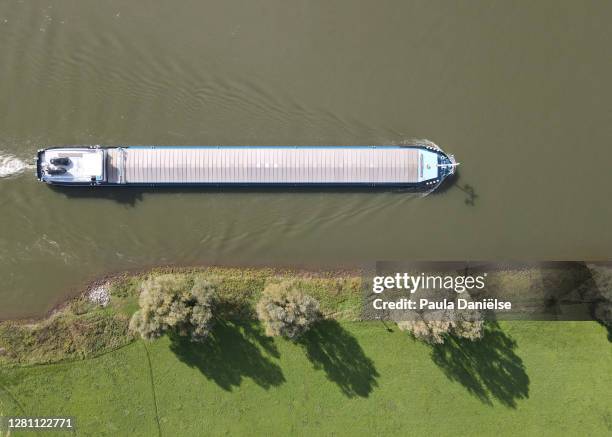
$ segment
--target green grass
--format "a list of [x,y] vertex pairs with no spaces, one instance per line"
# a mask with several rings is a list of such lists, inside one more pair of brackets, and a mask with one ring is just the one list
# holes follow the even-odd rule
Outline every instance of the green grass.
[[136,342],[96,358],[58,364],[0,368],[0,410],[5,414],[53,415],[66,414],[76,416],[79,435],[156,435],[160,429],[162,435],[407,435],[485,435],[610,435],[612,431],[612,346],[603,327],[593,322],[506,322],[490,328],[481,343],[459,344],[455,341],[435,348],[413,341],[409,336],[395,329],[389,333],[381,323],[327,321],[298,344],[264,337],[257,325],[220,323],[209,342],[198,346],[165,337],[152,343]]
[[[106,308],[96,307],[81,297],[72,301],[53,316],[33,324],[0,322],[0,346],[5,349],[0,358],[0,415],[75,415],[79,435],[309,435],[391,435],[395,434],[454,435],[459,434],[612,435],[612,347],[610,332],[595,322],[509,322],[489,325],[483,340],[476,342],[450,338],[445,344],[431,347],[416,341],[389,322],[390,333],[382,322],[358,322],[362,302],[361,279],[357,274],[314,273],[258,269],[206,268],[173,270],[169,273],[192,276],[203,275],[216,281],[223,304],[213,335],[202,345],[167,336],[153,342],[133,341],[126,328],[130,315],[138,308],[137,298],[142,280],[149,274],[168,273],[168,269],[119,278],[111,285],[111,304]],[[290,279],[319,301],[327,319],[297,343],[265,337],[260,326],[252,321],[254,306],[267,283]]]
[[155,435],[157,431],[154,405],[147,361],[143,359],[144,349],[142,343],[138,342],[96,358],[69,363],[23,367],[10,367],[0,368],[0,410],[4,410],[4,415],[56,416],[60,415],[75,416],[79,435]]
[[0,346],[4,347],[8,352],[0,356],[0,364],[35,364],[56,362],[67,360],[88,358],[122,346],[130,342],[131,338],[127,329],[129,318],[124,315],[115,313],[108,309],[95,309],[83,314],[75,314],[69,311],[63,311],[46,320],[33,325],[25,325],[13,322],[3,322],[0,326]]

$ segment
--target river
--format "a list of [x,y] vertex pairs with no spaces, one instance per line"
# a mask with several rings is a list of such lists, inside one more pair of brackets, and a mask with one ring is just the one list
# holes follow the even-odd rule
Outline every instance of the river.
[[[0,318],[39,316],[89,280],[110,272],[162,264],[204,264],[334,266],[360,265],[383,260],[612,260],[611,144],[612,134],[612,58],[610,53],[612,2],[587,1],[359,1],[355,0],[291,2],[272,0],[151,2],[138,0],[21,1],[3,0],[0,7]],[[399,144],[413,138],[429,138],[461,161],[458,180],[440,193],[422,197],[395,191],[150,191],[54,190],[36,181],[31,165],[36,149],[52,145],[92,144],[225,145],[308,145]]]

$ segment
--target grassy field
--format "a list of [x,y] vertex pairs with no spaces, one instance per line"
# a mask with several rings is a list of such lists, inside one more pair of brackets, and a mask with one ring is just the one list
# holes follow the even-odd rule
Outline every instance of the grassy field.
[[[76,417],[77,435],[290,435],[455,434],[610,435],[612,431],[612,346],[610,332],[596,322],[507,322],[489,325],[482,341],[450,339],[443,345],[429,346],[416,341],[390,323],[358,321],[362,298],[359,277],[352,274],[301,274],[263,269],[246,270],[211,268],[179,273],[216,278],[223,303],[222,314],[210,338],[202,345],[166,336],[152,343],[133,339],[127,332],[127,320],[137,307],[137,294],[144,275],[119,278],[112,284],[110,305],[103,309],[79,297],[48,319],[28,325],[11,322],[0,323],[0,415],[67,415]],[[326,319],[297,343],[265,337],[260,326],[252,320],[252,308],[267,281],[293,278],[319,300]]]
[[164,338],[152,343],[136,342],[96,358],[59,364],[0,368],[0,411],[5,414],[50,415],[65,414],[77,417],[78,435],[184,435],[261,434],[278,435],[297,434],[354,435],[399,433],[449,435],[458,433],[512,435],[527,433],[535,435],[610,435],[612,429],[612,347],[602,326],[589,322],[513,322],[490,328],[481,344],[465,345],[451,344],[433,348],[417,342],[395,329],[390,333],[381,323],[328,321],[299,344],[264,337],[257,325],[224,323],[216,328],[213,340],[201,347]]

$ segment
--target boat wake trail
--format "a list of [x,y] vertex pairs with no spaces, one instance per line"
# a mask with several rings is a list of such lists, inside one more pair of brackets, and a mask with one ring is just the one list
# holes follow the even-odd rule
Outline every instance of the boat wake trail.
[[29,164],[13,155],[4,153],[5,152],[0,151],[0,178],[6,178],[12,176],[17,175],[28,169],[33,168],[33,165]]

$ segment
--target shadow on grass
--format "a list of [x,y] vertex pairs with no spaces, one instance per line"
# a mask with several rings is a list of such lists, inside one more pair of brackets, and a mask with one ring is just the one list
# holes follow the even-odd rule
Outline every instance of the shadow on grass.
[[181,361],[192,367],[199,369],[202,374],[225,390],[231,391],[235,387],[240,386],[244,378],[250,378],[257,384],[265,389],[282,384],[285,380],[281,369],[278,365],[271,361],[270,356],[278,358],[279,354],[272,340],[264,335],[257,325],[243,324],[232,322],[219,322],[215,327],[209,338],[203,343],[194,343],[184,338],[176,336],[171,338],[171,349]]
[[525,371],[525,367],[521,359],[515,352],[517,346],[515,341],[504,333],[497,324],[489,324],[485,329],[484,337],[479,341],[451,337],[446,339],[445,343],[433,346],[432,359],[444,372],[449,379],[460,383],[471,393],[485,403],[492,405],[492,399],[496,399],[507,407],[515,408],[517,400],[529,398],[529,378]]
[[367,397],[377,384],[378,373],[371,359],[367,357],[355,337],[347,331],[336,321],[328,320],[319,323],[303,336],[298,342],[305,350],[307,357],[313,364],[315,369],[323,369],[329,380],[337,384],[343,393],[348,397]]

